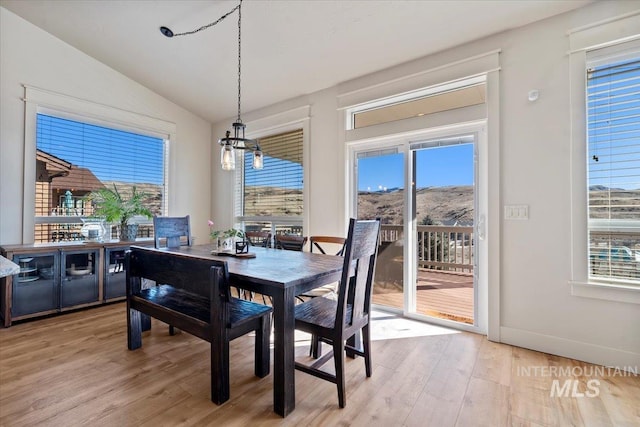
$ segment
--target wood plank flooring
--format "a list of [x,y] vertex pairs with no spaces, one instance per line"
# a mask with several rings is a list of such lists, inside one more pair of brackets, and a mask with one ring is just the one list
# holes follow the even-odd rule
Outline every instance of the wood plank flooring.
[[[0,426],[176,426],[180,425],[253,426],[514,426],[640,426],[640,379],[636,376],[605,375],[566,377],[578,381],[580,391],[585,392],[588,379],[597,379],[600,385],[598,397],[550,397],[551,383],[555,377],[523,374],[522,368],[552,366],[589,368],[593,365],[524,349],[490,342],[483,336],[410,321],[383,313],[375,313],[373,337],[373,377],[365,378],[363,359],[346,360],[347,405],[343,410],[338,408],[335,385],[296,371],[296,410],[284,420],[272,412],[272,374],[262,380],[253,376],[253,337],[246,336],[231,343],[231,400],[218,407],[209,400],[209,344],[185,333],[169,336],[167,326],[154,321],[152,331],[143,335],[143,347],[135,351],[127,351],[125,304],[118,303],[19,324],[0,330]],[[304,359],[308,351],[308,335],[296,335],[297,354]]]
[[[419,269],[416,293],[416,313],[470,324],[474,324],[474,301],[473,278],[472,274]],[[403,289],[394,287],[381,287],[374,286],[373,295],[373,302],[380,305],[402,309],[404,302]]]

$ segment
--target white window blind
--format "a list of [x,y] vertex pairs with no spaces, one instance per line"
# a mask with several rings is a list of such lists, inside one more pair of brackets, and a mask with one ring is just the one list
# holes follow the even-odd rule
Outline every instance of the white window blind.
[[[84,199],[94,189],[116,185],[119,191],[127,195],[135,185],[137,190],[148,194],[147,203],[153,213],[161,215],[166,213],[165,190],[166,143],[163,139],[38,113],[36,135],[36,208],[35,242],[82,239],[78,232],[82,224],[81,218],[91,216],[93,212],[92,206]],[[152,225],[140,227],[141,237],[152,237]]]
[[640,47],[626,44],[587,53],[587,94],[588,192],[589,274],[591,279],[613,282],[619,281],[640,285]]
[[248,155],[244,157],[243,216],[248,217],[295,217],[303,216],[303,130],[297,130],[258,139],[264,156],[264,168],[260,170],[252,169],[251,164],[252,158]]

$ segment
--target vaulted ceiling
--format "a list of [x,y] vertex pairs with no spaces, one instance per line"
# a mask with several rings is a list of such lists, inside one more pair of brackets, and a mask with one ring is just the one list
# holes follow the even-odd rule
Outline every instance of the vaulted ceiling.
[[[242,111],[248,111],[301,95],[311,93],[360,76],[499,32],[517,27],[583,6],[591,0],[562,1],[526,0],[417,1],[295,0],[245,0],[242,4]],[[237,107],[237,13],[214,26],[191,36],[167,38],[160,33],[159,26],[166,26],[177,32],[189,31],[214,21],[236,6],[238,1],[168,0],[0,0],[1,5],[65,42],[207,120],[214,122],[235,116]]]

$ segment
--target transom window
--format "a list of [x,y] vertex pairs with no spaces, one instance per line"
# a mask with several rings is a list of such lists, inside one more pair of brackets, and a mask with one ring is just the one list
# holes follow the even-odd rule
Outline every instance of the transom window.
[[357,129],[414,117],[419,117],[427,115],[485,103],[486,99],[486,78],[485,75],[438,85],[382,99],[349,109],[347,113],[347,129]]

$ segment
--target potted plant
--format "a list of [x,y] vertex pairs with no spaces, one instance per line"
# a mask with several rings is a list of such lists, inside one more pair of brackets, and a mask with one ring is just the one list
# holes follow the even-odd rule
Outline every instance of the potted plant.
[[132,187],[131,193],[128,198],[120,192],[114,183],[113,189],[107,188],[102,188],[94,191],[86,197],[94,203],[94,215],[105,218],[108,223],[119,223],[120,229],[120,240],[135,240],[137,234],[138,224],[133,223],[129,225],[129,221],[135,216],[142,215],[150,219],[154,214],[145,206],[145,202],[149,196],[145,193],[137,191],[136,186]]
[[[213,230],[214,222],[208,219],[208,225],[210,229],[210,240],[213,246],[214,250],[217,250],[220,243],[223,251],[231,251],[235,248],[235,244],[236,238],[244,239],[245,235],[243,230],[239,229],[231,228],[227,230]],[[221,238],[223,240],[220,242]]]

